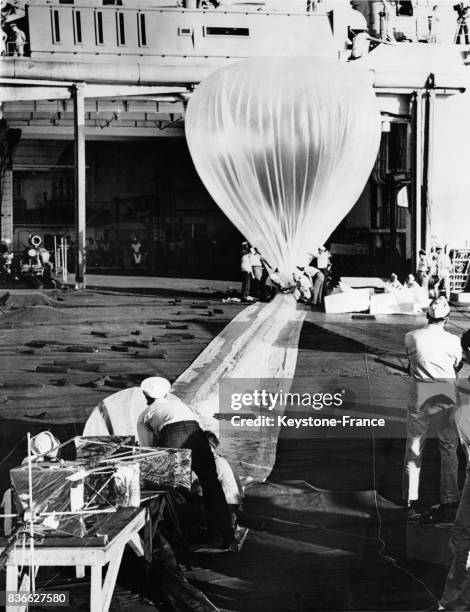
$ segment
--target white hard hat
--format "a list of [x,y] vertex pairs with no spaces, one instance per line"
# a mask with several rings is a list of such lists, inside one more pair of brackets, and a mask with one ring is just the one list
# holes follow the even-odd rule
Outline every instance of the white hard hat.
[[166,378],[160,377],[150,377],[142,380],[140,387],[145,394],[154,399],[161,399],[167,395],[171,388],[171,384]]
[[30,447],[33,454],[38,456],[45,455],[49,454],[56,449],[60,444],[59,442],[51,432],[47,431],[43,431],[31,438]]
[[448,316],[450,312],[450,308],[446,298],[442,296],[431,302],[428,308],[428,316],[434,319],[442,319]]

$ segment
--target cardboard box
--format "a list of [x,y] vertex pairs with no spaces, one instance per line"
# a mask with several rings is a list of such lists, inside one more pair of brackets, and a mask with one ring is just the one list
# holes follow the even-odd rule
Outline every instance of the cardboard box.
[[340,313],[361,312],[369,310],[370,300],[370,292],[368,288],[362,289],[353,289],[340,293],[330,295],[325,297],[325,312],[329,314]]

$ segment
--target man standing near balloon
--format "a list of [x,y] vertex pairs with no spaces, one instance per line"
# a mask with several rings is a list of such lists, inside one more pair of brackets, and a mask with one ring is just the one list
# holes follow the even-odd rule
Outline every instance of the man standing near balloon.
[[323,276],[323,279],[320,297],[321,303],[327,293],[329,273],[331,266],[331,255],[324,245],[318,248],[317,261],[317,267],[319,271]]
[[457,447],[458,449],[458,436],[456,428],[450,419],[451,411],[457,402],[456,375],[462,365],[462,350],[459,338],[445,330],[451,309],[443,296],[430,303],[427,316],[428,323],[426,327],[408,332],[405,337],[405,346],[411,377],[410,396],[407,421],[407,436],[404,466],[403,492],[410,519],[420,518],[419,489],[421,466],[425,441],[429,430],[434,426],[437,430],[441,463],[441,503],[429,511],[428,519],[442,518],[446,513],[455,511],[459,500]]
[[444,251],[441,245],[437,245],[436,250],[438,286],[438,291],[444,290],[447,300],[450,300],[450,275],[452,268],[452,263],[448,255]]
[[250,297],[250,292],[253,276],[252,260],[252,256],[250,247],[248,242],[242,243],[242,247],[241,268],[242,280],[241,297],[242,301],[249,301]]

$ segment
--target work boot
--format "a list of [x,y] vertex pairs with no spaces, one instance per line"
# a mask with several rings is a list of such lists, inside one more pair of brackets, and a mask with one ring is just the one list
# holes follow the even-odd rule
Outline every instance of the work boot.
[[203,543],[191,547],[192,552],[224,552],[232,550],[235,539],[233,530],[228,530],[223,532],[209,533]]
[[228,552],[232,550],[234,540],[233,538],[229,540],[224,538],[214,538],[209,540],[205,543],[191,547],[191,552],[198,553],[213,553]]

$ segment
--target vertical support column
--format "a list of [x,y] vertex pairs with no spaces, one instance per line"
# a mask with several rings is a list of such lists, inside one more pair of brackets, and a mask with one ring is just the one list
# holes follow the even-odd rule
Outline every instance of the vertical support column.
[[12,249],[13,233],[13,170],[7,169],[1,173],[1,219],[0,223],[1,231],[0,237],[1,241],[6,243]]
[[73,85],[74,117],[74,162],[75,166],[74,170],[75,174],[75,215],[77,256],[75,274],[75,289],[84,289],[86,286],[85,274],[86,264],[85,242],[86,238],[86,170],[85,147],[85,109],[84,86],[83,82]]
[[[370,0],[369,2],[360,4],[358,9],[362,12],[367,12],[367,20],[370,34],[378,39],[381,35],[381,28],[383,19],[381,15],[383,7],[383,3],[379,0]],[[366,7],[361,9],[361,4]]]
[[425,105],[424,136],[423,149],[423,184],[422,195],[421,240],[422,248],[426,248],[430,245],[431,237],[432,198],[429,187],[432,171],[433,147],[434,117],[435,93],[434,89],[428,89],[424,97]]
[[102,566],[91,566],[90,591],[90,612],[103,612],[102,599]]
[[411,231],[412,249],[412,268],[416,270],[419,250],[422,248],[421,238],[422,216],[422,202],[423,154],[423,112],[422,95],[421,91],[415,91],[412,95],[411,103],[412,127],[412,209],[411,221],[412,225]]

